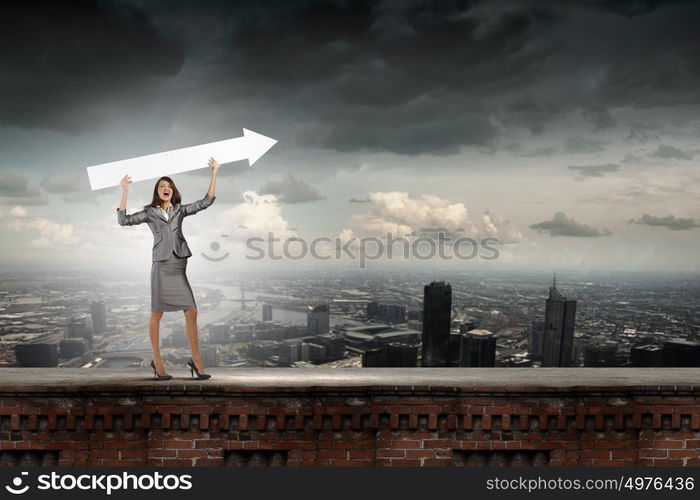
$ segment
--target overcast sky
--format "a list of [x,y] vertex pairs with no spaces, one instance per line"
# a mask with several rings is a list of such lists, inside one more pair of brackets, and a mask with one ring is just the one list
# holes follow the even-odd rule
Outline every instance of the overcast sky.
[[[487,2],[349,1],[211,2],[130,0],[115,2],[85,0],[69,2],[17,2],[22,6],[3,6],[0,28],[0,263],[4,268],[26,264],[149,268],[152,237],[147,226],[119,227],[116,217],[120,188],[90,191],[85,166],[240,136],[243,126],[280,141],[252,169],[244,162],[222,165],[214,206],[185,221],[184,231],[195,254],[189,263],[201,269],[248,266],[241,244],[248,237],[273,232],[281,237],[360,236],[390,231],[395,234],[430,235],[441,229],[460,236],[497,236],[503,243],[498,264],[519,267],[597,269],[698,269],[700,161],[700,3],[692,1],[501,1]],[[209,171],[204,169],[173,176],[185,202],[195,201],[206,193]],[[132,184],[127,212],[133,213],[150,201],[153,180]],[[232,257],[221,263],[208,262],[199,253],[221,256],[228,251]]]

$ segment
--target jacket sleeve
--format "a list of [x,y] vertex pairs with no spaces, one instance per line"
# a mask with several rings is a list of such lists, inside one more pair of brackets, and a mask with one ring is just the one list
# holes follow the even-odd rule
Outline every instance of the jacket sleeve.
[[206,193],[204,198],[189,204],[182,205],[183,214],[186,216],[195,214],[200,211],[209,207],[215,200],[216,196],[212,197],[207,193]]
[[130,215],[126,214],[126,209],[117,209],[117,217],[119,225],[123,226],[126,225],[137,225],[143,223],[147,221],[147,213],[145,209]]

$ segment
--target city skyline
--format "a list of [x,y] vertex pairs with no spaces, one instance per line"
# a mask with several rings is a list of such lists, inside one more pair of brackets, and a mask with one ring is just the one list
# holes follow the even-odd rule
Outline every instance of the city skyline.
[[[368,366],[527,367],[558,365],[548,353],[566,351],[565,366],[688,366],[699,359],[698,279],[674,273],[655,275],[644,273],[557,275],[556,287],[544,272],[456,273],[439,283],[424,273],[335,272],[320,276],[313,273],[274,273],[233,279],[212,275],[206,283],[193,287],[200,307],[200,330],[207,366],[232,367],[322,366],[335,368]],[[52,366],[119,367],[137,368],[150,358],[147,336],[147,287],[139,287],[137,277],[73,273],[51,276],[2,276],[0,295],[0,365],[9,366],[37,357]],[[166,365],[176,364],[188,355],[181,314],[165,314],[162,335]],[[567,314],[565,304],[576,302],[576,314]]]

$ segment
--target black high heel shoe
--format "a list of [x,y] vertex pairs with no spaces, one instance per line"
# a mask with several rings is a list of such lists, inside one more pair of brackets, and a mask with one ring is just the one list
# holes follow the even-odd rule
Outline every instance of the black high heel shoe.
[[155,379],[159,381],[164,381],[173,379],[172,378],[172,376],[167,374],[166,375],[162,375],[158,374],[153,359],[150,364],[150,365],[153,370]]
[[191,357],[186,364],[190,367],[191,373],[192,378],[195,378],[194,373],[198,374],[197,375],[197,379],[201,380],[210,379],[212,375],[201,373],[200,375],[200,373]]

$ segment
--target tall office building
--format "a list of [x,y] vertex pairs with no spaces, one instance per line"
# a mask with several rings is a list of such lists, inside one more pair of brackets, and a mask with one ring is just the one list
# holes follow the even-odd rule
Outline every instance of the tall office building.
[[324,304],[314,307],[307,315],[308,335],[322,335],[328,333],[330,329],[329,324],[329,306]]
[[90,344],[92,341],[93,332],[90,324],[89,326],[87,316],[74,317],[72,316],[67,323],[66,338],[85,338]]
[[461,335],[460,352],[459,366],[464,367],[494,367],[496,358],[496,337],[491,331],[484,329],[475,329]]
[[[458,332],[451,331],[449,335],[448,344],[448,367],[459,367],[460,352],[461,334],[462,333]],[[460,328],[464,325],[460,325]]]
[[104,301],[93,301],[90,306],[93,334],[103,334],[106,330],[106,309]]
[[171,333],[168,338],[167,343],[172,347],[176,347],[180,348],[189,347],[189,342],[184,325],[180,323],[171,326]]
[[616,355],[617,351],[617,344],[611,343],[606,344],[588,345],[584,347],[584,367],[609,367],[620,366],[621,364]]
[[262,321],[272,321],[272,305],[268,304],[263,304],[262,307]]
[[392,367],[416,367],[418,358],[418,346],[416,345],[398,342],[391,343],[386,346],[387,356],[387,366]]
[[60,358],[69,358],[82,357],[87,351],[87,341],[82,338],[74,338],[72,339],[61,339],[58,345]]
[[58,366],[58,344],[52,343],[35,343],[29,342],[14,345],[15,351],[15,356],[19,365],[25,367],[54,367]]
[[368,320],[374,319],[378,317],[379,313],[379,303],[375,301],[374,301],[367,303],[366,310],[366,316]]
[[544,325],[544,321],[540,320],[534,320],[531,329],[529,333],[528,342],[528,351],[530,355],[534,357],[538,357],[542,355],[543,343]]
[[632,347],[630,353],[630,362],[633,367],[657,367],[662,366],[662,347],[650,344],[649,344]]
[[700,367],[700,343],[681,339],[675,339],[664,342],[661,355],[662,366],[667,367]]
[[343,357],[345,350],[345,341],[344,336],[327,334],[316,336],[313,342],[322,345],[326,348],[326,359],[333,360],[340,359]]
[[572,366],[573,360],[575,316],[576,310],[576,300],[569,300],[556,288],[556,278],[554,278],[553,284],[549,289],[549,297],[546,302],[545,317],[542,345],[543,345],[542,362],[542,367],[567,367]]
[[422,343],[422,366],[429,367],[447,367],[451,319],[451,285],[444,282],[433,282],[424,287],[423,320]]
[[209,325],[209,343],[227,344],[231,342],[231,328],[229,324],[225,323],[214,323]]
[[203,346],[200,348],[202,363],[207,367],[217,367],[219,363],[218,350],[216,346]]
[[375,348],[370,348],[363,351],[362,356],[362,367],[387,367],[387,351],[385,347],[377,347]]
[[395,304],[386,304],[375,302],[369,302],[367,305],[366,314],[368,320],[379,320],[390,324],[403,323],[406,321],[406,306]]

